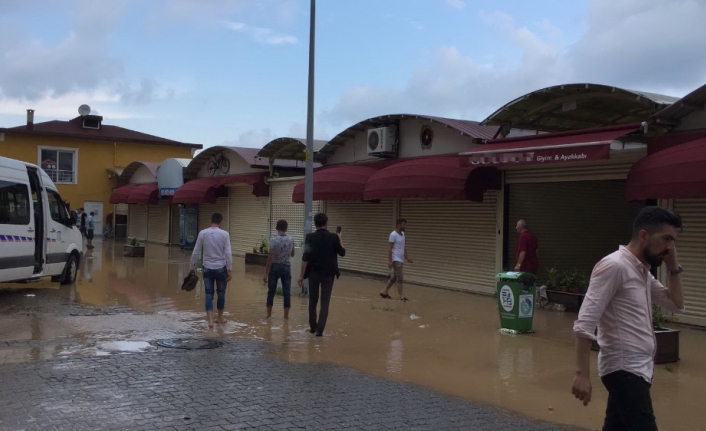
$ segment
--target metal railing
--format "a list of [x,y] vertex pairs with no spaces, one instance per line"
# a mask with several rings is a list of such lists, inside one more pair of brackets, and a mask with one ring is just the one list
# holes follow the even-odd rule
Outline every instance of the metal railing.
[[74,183],[74,172],[69,170],[54,170],[50,169],[45,171],[52,181],[56,183]]

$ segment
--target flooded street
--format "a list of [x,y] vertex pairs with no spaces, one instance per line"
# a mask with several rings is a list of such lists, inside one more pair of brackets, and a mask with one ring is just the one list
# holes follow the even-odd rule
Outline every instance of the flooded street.
[[[122,243],[96,241],[96,248],[85,255],[77,284],[60,288],[49,283],[26,290],[11,304],[0,304],[0,345],[7,342],[7,348],[0,348],[0,364],[76,355],[108,355],[124,352],[137,353],[155,348],[148,341],[187,334],[267,340],[274,348],[271,354],[280,360],[299,363],[325,362],[344,365],[374,376],[408,382],[479,403],[496,406],[544,421],[600,430],[607,394],[595,373],[596,356],[593,352],[594,395],[592,404],[585,408],[569,394],[574,368],[573,334],[571,330],[575,314],[537,310],[534,322],[535,334],[514,336],[499,334],[497,308],[494,298],[410,285],[404,286],[409,303],[382,299],[377,295],[385,282],[346,274],[336,281],[325,337],[316,338],[308,332],[307,298],[293,297],[289,321],[282,319],[282,297],[276,297],[272,320],[264,319],[266,288],[262,280],[264,268],[243,265],[243,259],[235,258],[234,277],[227,290],[226,313],[227,323],[210,330],[203,319],[203,285],[188,293],[180,290],[181,281],[188,271],[188,254],[176,248],[147,244],[147,258],[122,257]],[[706,383],[706,359],[702,353],[706,332],[685,326],[669,325],[681,330],[681,363],[656,366],[652,395],[660,430],[706,430],[706,411],[701,410],[702,389]],[[37,312],[43,307],[52,307],[53,301],[81,304],[89,307],[48,315]],[[85,341],[62,344],[61,339]]]

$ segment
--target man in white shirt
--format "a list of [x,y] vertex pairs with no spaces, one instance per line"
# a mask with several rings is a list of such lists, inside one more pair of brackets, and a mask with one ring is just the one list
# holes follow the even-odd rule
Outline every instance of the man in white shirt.
[[217,302],[218,318],[216,322],[220,324],[226,323],[223,315],[227,283],[232,279],[232,258],[231,243],[229,233],[220,228],[223,218],[220,213],[214,213],[211,218],[211,226],[199,233],[191,258],[190,267],[191,273],[195,273],[197,262],[203,250],[203,277],[205,289],[205,306],[209,328],[214,327],[213,312],[213,305],[214,289],[218,295]]
[[[590,402],[592,391],[590,379],[590,350],[592,342],[597,339],[600,349],[598,360],[598,373],[609,394],[603,431],[657,431],[650,393],[656,347],[651,311],[653,302],[672,313],[684,310],[684,296],[681,278],[682,267],[678,264],[675,240],[682,227],[681,218],[673,212],[656,206],[648,206],[641,211],[634,222],[632,238],[629,244],[601,260],[594,268],[588,290],[575,324],[577,367],[572,393],[586,405]],[[665,262],[668,275],[667,288],[652,276],[649,269],[659,267]]]
[[396,282],[399,295],[399,299],[404,302],[409,301],[403,294],[403,265],[405,261],[412,263],[407,254],[406,249],[406,240],[404,232],[406,228],[406,219],[398,219],[396,222],[396,229],[389,235],[388,264],[388,268],[392,269],[390,279],[385,288],[380,294],[383,299],[390,299],[389,290]]

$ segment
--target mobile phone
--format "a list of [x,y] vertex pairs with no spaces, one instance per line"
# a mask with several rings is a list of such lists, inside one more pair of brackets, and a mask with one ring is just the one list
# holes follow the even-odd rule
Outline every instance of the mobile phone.
[[341,226],[337,226],[336,231],[337,234],[340,234],[341,232],[341,228],[342,230]]

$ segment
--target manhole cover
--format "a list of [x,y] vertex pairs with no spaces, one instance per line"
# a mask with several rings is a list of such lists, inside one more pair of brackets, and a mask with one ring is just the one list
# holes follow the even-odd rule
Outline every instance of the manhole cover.
[[163,347],[170,348],[191,350],[204,349],[214,349],[222,346],[223,342],[217,340],[207,339],[183,338],[173,338],[169,339],[163,339],[156,341],[156,345]]

